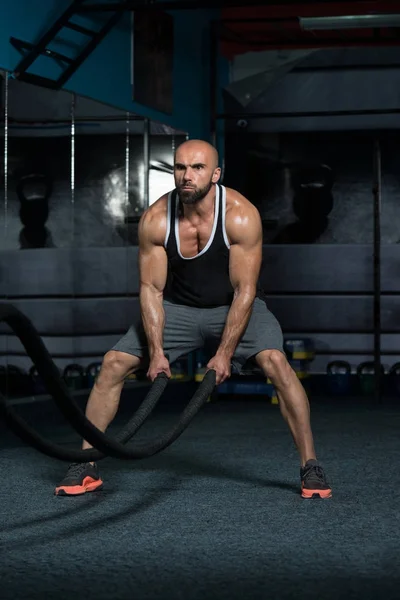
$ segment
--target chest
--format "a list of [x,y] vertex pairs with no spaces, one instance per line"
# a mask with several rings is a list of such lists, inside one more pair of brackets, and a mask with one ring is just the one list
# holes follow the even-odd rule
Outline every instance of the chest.
[[211,243],[215,235],[214,218],[205,220],[194,224],[184,219],[178,219],[176,226],[176,235],[179,249],[181,254],[186,258],[191,258],[202,252],[207,246],[209,242]]

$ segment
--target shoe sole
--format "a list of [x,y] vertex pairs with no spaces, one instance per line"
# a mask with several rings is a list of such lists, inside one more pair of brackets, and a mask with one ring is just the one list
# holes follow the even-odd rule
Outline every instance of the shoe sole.
[[306,499],[316,499],[320,498],[323,499],[327,499],[332,497],[332,491],[331,489],[325,490],[314,490],[302,489],[302,491],[301,496]]
[[100,491],[103,487],[103,480],[95,480],[90,477],[86,477],[81,485],[73,486],[60,486],[56,488],[54,494],[57,496],[73,496],[82,495],[86,493],[96,491]]

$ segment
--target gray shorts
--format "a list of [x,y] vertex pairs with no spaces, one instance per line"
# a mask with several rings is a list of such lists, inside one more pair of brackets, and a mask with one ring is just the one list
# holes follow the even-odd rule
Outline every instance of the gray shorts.
[[[224,306],[213,308],[198,308],[175,304],[164,300],[165,319],[164,338],[164,350],[171,364],[180,357],[200,348],[211,358],[218,347],[229,310],[229,306]],[[283,337],[280,325],[263,300],[256,298],[248,325],[232,359],[232,365],[239,373],[247,361],[263,350],[270,349],[277,349],[283,352]],[[111,350],[124,352],[144,359],[148,359],[147,343],[141,319],[139,319],[117,343]]]

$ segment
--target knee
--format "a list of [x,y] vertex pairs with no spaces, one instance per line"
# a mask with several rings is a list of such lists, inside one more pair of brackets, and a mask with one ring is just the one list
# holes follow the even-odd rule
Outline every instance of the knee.
[[281,387],[290,383],[294,373],[284,354],[277,349],[263,351],[258,358],[258,361],[265,374],[276,386]]
[[105,354],[98,380],[98,384],[106,381],[112,383],[116,383],[124,380],[127,375],[133,370],[131,365],[122,357],[120,352],[114,351],[110,351]]

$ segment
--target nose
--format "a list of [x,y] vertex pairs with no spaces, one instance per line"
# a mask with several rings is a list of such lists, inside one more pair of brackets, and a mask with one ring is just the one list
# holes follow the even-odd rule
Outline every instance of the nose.
[[187,168],[184,173],[183,178],[184,181],[186,182],[190,182],[192,179],[192,172],[190,168]]

